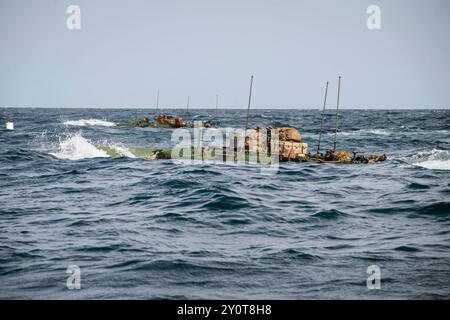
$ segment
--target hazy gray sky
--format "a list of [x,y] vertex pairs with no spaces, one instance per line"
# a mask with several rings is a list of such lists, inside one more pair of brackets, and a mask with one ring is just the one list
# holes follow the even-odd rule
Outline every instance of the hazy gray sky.
[[[187,94],[191,96],[191,107],[214,107],[216,94],[220,94],[220,105],[238,108],[246,107],[250,74],[255,75],[252,107],[257,108],[286,108],[319,107],[322,103],[325,81],[330,80],[329,106],[334,106],[338,74],[342,76],[342,107],[382,107],[386,108],[419,107],[450,108],[450,0],[417,1],[405,0],[324,0],[320,1],[284,0],[87,0],[0,0],[0,106],[81,107],[154,107],[158,88],[162,107],[185,107]],[[71,3],[81,7],[81,30],[69,30],[66,26],[66,9]],[[381,30],[370,30],[366,27],[367,7],[376,3],[381,9]]]

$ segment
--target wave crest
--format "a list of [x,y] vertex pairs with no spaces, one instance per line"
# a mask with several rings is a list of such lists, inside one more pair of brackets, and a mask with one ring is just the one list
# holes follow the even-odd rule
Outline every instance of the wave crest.
[[109,127],[117,125],[116,124],[112,122],[104,121],[106,120],[94,119],[81,119],[79,120],[68,120],[63,122],[64,125],[73,126],[105,126]]
[[450,153],[448,150],[434,149],[433,150],[424,152],[420,152],[412,156],[405,160],[411,164],[411,165],[433,170],[450,170]]
[[130,149],[121,145],[113,144],[106,141],[100,144],[104,147],[96,146],[91,140],[84,138],[80,132],[61,138],[60,137],[56,152],[50,152],[49,154],[59,159],[74,160],[80,160],[90,158],[122,157],[133,158],[137,158]]
[[80,133],[77,133],[59,142],[58,151],[49,154],[60,159],[75,160],[79,160],[87,158],[109,157],[106,152],[98,149],[88,140],[82,137]]

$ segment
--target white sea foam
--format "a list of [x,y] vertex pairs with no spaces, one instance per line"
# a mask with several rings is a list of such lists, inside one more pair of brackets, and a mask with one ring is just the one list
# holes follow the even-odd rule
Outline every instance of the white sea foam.
[[395,132],[385,129],[368,129],[366,132],[370,134],[377,135],[389,135]]
[[450,170],[450,160],[445,161],[441,160],[431,160],[420,163],[415,164],[413,165],[420,166],[427,169],[442,170]]
[[64,125],[73,126],[105,126],[109,127],[117,125],[115,123],[102,120],[98,119],[81,119],[79,120],[68,120],[63,122]]
[[[360,130],[348,131],[338,131],[337,135],[344,136],[358,136],[366,134],[375,135],[382,135],[384,136],[394,134],[394,131],[386,129],[358,129]],[[329,132],[326,134],[330,136],[334,135],[334,132]]]
[[[80,133],[77,133],[68,137],[61,139],[58,145],[58,149],[56,152],[52,152],[49,154],[61,159],[74,160],[78,160],[90,158],[94,158],[109,157],[108,153],[103,150],[99,149],[89,140],[83,137]],[[120,145],[116,145],[106,142],[101,144],[114,150],[118,153],[125,157],[132,158],[137,158],[129,149],[125,147]]]
[[413,156],[408,158],[404,158],[404,160],[408,161],[411,165],[433,170],[450,170],[450,151],[446,150],[434,149],[430,151],[420,152]]
[[105,151],[97,149],[91,142],[83,137],[78,133],[77,133],[63,140],[61,140],[58,147],[60,149],[56,152],[50,153],[52,155],[58,158],[62,159],[75,160],[79,160],[88,158],[107,157],[109,156]]

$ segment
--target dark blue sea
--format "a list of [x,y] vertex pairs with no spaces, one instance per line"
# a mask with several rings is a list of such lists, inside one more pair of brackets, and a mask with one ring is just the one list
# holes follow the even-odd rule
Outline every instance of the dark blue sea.
[[[146,160],[129,157],[117,158],[108,157],[95,147],[102,144],[125,149],[132,147],[171,147],[171,129],[116,127],[111,124],[155,114],[152,109],[76,109],[2,108],[0,115],[0,299],[148,299],[223,299],[354,299],[450,299],[450,110],[343,110],[341,116],[336,148],[370,154],[387,154],[388,160],[382,163],[350,165],[299,163],[282,163],[275,175],[262,175],[258,166],[209,163],[177,164],[169,160]],[[320,110],[251,110],[251,126],[292,126],[298,128],[312,151],[315,147],[320,123]],[[172,109],[164,112],[191,120],[207,120],[223,127],[245,127],[245,110],[190,110],[190,114]],[[331,109],[325,117],[322,150],[331,147],[334,127],[334,113]],[[69,290],[67,267],[77,265],[81,272],[81,289]],[[367,288],[367,267],[379,266],[381,289]],[[4,124],[8,120],[14,122],[14,131],[6,130]]]

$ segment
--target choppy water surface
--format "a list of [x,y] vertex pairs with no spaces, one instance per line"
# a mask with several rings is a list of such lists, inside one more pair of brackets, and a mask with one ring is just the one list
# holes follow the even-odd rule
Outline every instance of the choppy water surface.
[[[150,161],[128,157],[117,159],[109,158],[94,145],[110,145],[125,149],[131,146],[170,147],[170,129],[113,127],[114,122],[132,120],[152,111],[92,109],[28,109],[0,109],[3,124],[6,118],[15,122],[15,131],[0,130],[0,298],[314,298],[450,298],[450,110],[402,110],[380,111],[346,110],[342,112],[337,148],[388,155],[388,162],[371,165],[329,165],[284,163],[273,177],[261,175],[258,167],[209,164],[178,165],[166,160]],[[299,128],[305,141],[315,148],[320,119],[318,110],[252,110],[252,125],[293,126]],[[244,110],[192,111],[184,118],[215,121],[221,126],[239,127],[245,125]],[[82,273],[81,290],[67,290],[67,265],[79,265]],[[379,265],[382,275],[381,290],[368,290],[366,285],[368,265]],[[325,122],[324,148],[331,145],[334,117],[331,111]],[[184,115],[184,111],[172,110],[168,113]]]

